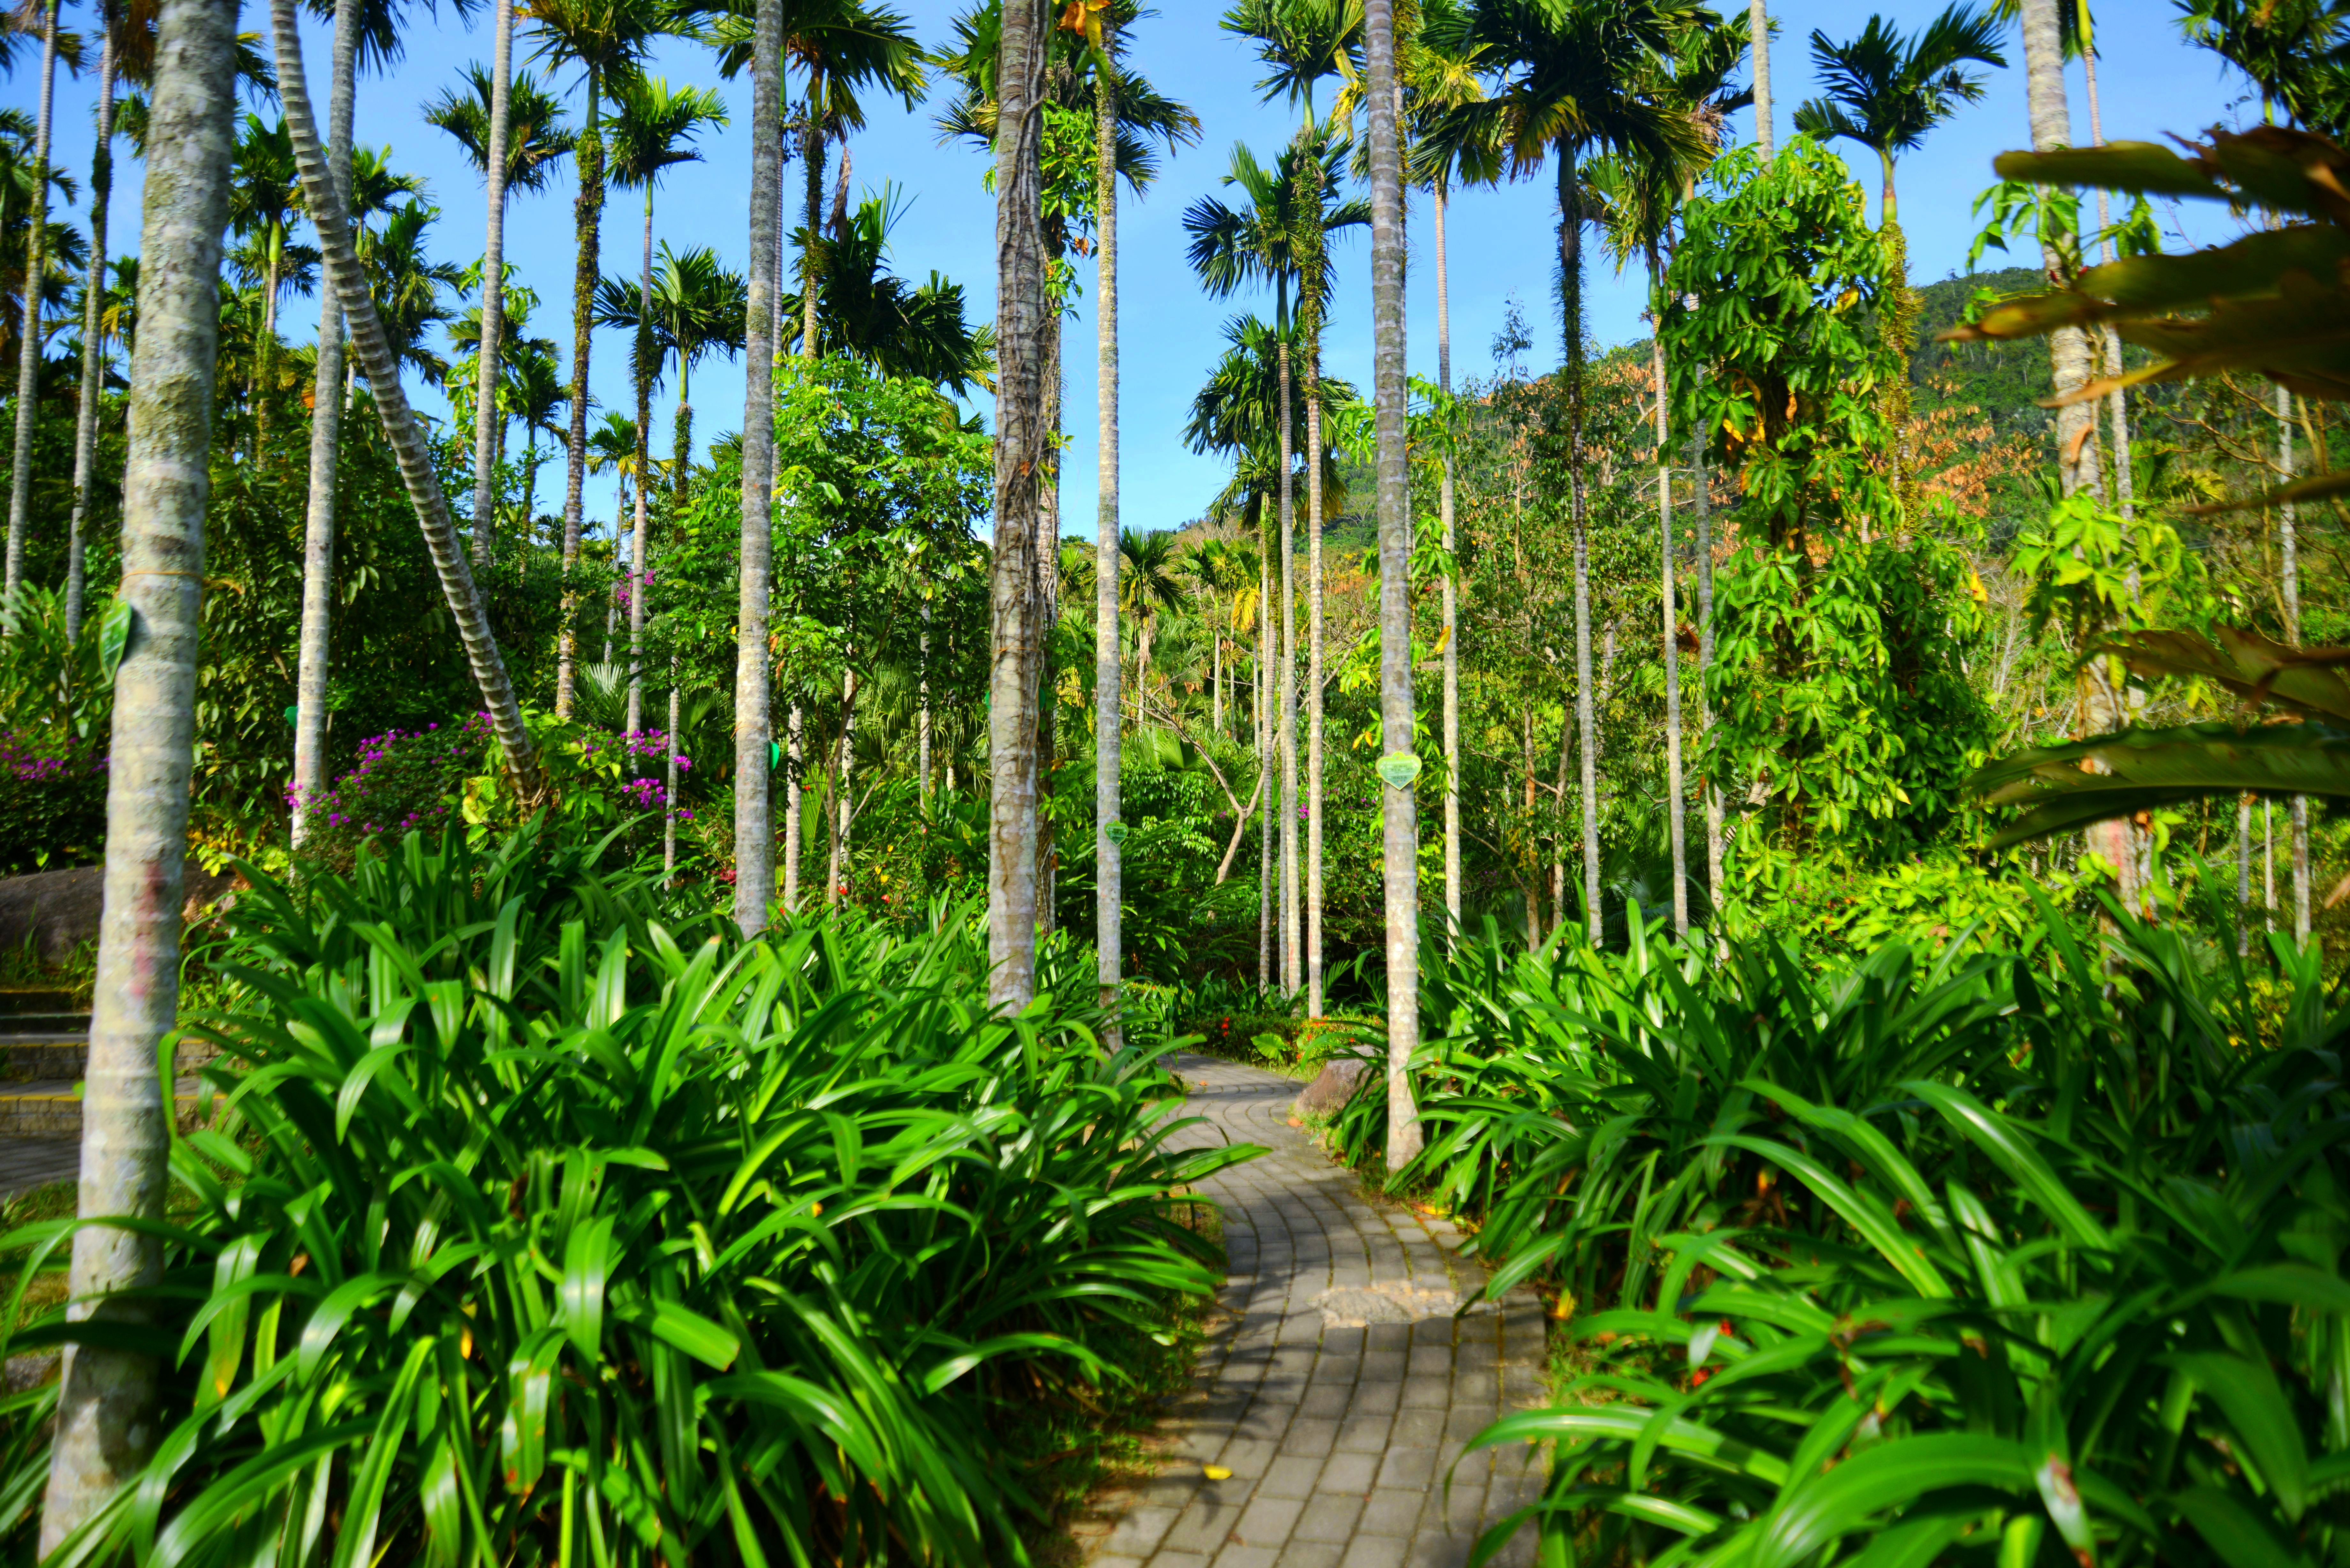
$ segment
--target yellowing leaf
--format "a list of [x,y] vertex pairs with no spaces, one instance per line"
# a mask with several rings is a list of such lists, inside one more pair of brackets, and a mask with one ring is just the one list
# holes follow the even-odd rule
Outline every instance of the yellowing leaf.
[[1202,1468],[1205,1478],[1211,1480],[1221,1480],[1232,1478],[1233,1471],[1228,1468],[1213,1465],[1207,1465]]

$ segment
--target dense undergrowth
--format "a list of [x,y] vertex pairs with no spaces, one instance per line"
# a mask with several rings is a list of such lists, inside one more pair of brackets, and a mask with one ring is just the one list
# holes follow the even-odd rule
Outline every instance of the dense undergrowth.
[[[2314,954],[2273,939],[2260,961],[2239,961],[2231,935],[2147,927],[2116,908],[2095,927],[2043,906],[2030,940],[1996,948],[1953,940],[1933,956],[1896,945],[1821,973],[1791,949],[1761,943],[1720,952],[1637,940],[1621,954],[1554,943],[1534,954],[1496,938],[1424,949],[1418,1085],[1429,1142],[1389,1182],[1437,1194],[1472,1218],[1501,1288],[1532,1278],[1558,1297],[1579,1367],[1554,1408],[1511,1417],[1479,1439],[1557,1444],[1545,1499],[1484,1542],[1537,1527],[1547,1562],[1922,1564],[2204,1563],[2276,1568],[2350,1558],[2350,1161],[2339,1012]],[[1332,1127],[1342,1152],[1372,1166],[1384,1155],[1385,1084],[1373,1073]]]
[[[164,1438],[147,1475],[90,1526],[85,1560],[225,1563],[331,1553],[337,1563],[1019,1562],[1046,1520],[1009,1428],[1049,1429],[1116,1391],[1137,1344],[1169,1341],[1177,1302],[1220,1279],[1175,1194],[1248,1150],[1170,1151],[1176,1086],[1147,1047],[1101,1054],[1089,968],[1046,975],[1045,996],[1016,1020],[990,1016],[983,1001],[984,944],[957,918],[914,935],[847,919],[797,926],[771,943],[743,943],[719,918],[669,907],[646,874],[600,869],[594,842],[530,830],[481,849],[417,837],[293,889],[257,877],[218,963],[239,1003],[205,1022],[225,1118],[174,1143],[172,1177],[195,1209],[165,1225],[162,1281],[140,1298],[151,1324],[102,1331],[154,1350],[165,1366]],[[53,1387],[8,1401],[0,1501],[27,1549]],[[0,1240],[30,1254],[20,1293],[63,1263],[73,1221],[47,1220]],[[75,1334],[54,1310],[15,1327],[6,1354],[55,1345]]]

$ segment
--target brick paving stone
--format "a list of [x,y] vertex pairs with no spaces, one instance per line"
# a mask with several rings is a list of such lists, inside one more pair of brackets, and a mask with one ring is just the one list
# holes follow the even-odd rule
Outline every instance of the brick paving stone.
[[[1363,1194],[1358,1181],[1287,1124],[1295,1082],[1241,1065],[1185,1054],[1173,1063],[1191,1092],[1185,1114],[1205,1118],[1175,1139],[1180,1147],[1248,1141],[1269,1152],[1202,1184],[1201,1194],[1220,1205],[1231,1274],[1217,1298],[1226,1315],[1211,1328],[1189,1392],[1170,1403],[1163,1426],[1169,1472],[1128,1490],[1124,1511],[1092,1544],[1091,1568],[1463,1568],[1479,1533],[1540,1492],[1544,1474],[1540,1453],[1523,1445],[1462,1455],[1465,1441],[1504,1413],[1541,1401],[1546,1324],[1539,1302],[1525,1289],[1462,1314],[1349,1328],[1326,1323],[1316,1300],[1327,1290],[1401,1286],[1472,1295],[1484,1286],[1482,1265],[1455,1254],[1463,1239],[1454,1225]],[[1495,1562],[1515,1568],[1533,1562],[1533,1532],[1523,1531]],[[1232,1470],[1229,1479],[1206,1480],[1205,1465]]]

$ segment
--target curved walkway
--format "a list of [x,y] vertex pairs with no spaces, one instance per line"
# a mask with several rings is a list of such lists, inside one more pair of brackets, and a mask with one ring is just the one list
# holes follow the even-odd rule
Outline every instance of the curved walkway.
[[[1482,1265],[1454,1254],[1462,1238],[1450,1224],[1365,1195],[1360,1182],[1288,1123],[1298,1083],[1219,1060],[1186,1054],[1175,1066],[1191,1090],[1190,1112],[1206,1118],[1180,1142],[1256,1142],[1271,1151],[1202,1184],[1221,1208],[1231,1272],[1191,1391],[1176,1402],[1163,1425],[1165,1473],[1104,1501],[1093,1568],[1461,1568],[1481,1531],[1540,1494],[1544,1461],[1531,1447],[1482,1450],[1456,1465],[1468,1439],[1507,1410],[1541,1403],[1545,1339],[1541,1305],[1528,1290],[1454,1317],[1457,1303],[1483,1287]],[[1530,1563],[1534,1535],[1523,1531],[1494,1562]]]

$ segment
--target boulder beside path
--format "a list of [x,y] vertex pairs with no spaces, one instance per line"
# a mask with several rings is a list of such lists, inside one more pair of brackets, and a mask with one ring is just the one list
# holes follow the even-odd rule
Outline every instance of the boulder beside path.
[[[103,899],[103,867],[40,872],[0,879],[0,950],[23,950],[28,946],[43,962],[57,964],[67,962],[81,946],[96,944]],[[237,880],[232,871],[211,876],[192,860],[186,868],[184,918],[194,920],[230,892]]]

